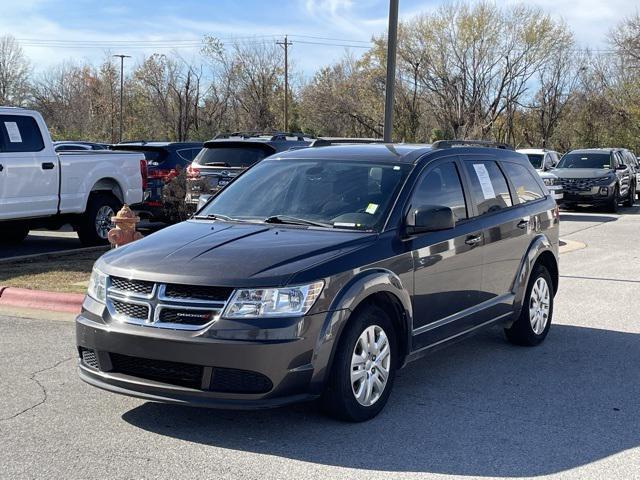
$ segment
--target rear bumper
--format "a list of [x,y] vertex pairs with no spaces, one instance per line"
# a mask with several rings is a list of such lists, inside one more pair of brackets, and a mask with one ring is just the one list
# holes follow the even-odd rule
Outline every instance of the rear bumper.
[[[84,308],[76,320],[76,339],[79,357],[78,361],[80,378],[91,385],[113,392],[154,401],[222,408],[256,409],[274,407],[315,398],[321,393],[329,356],[321,353],[330,350],[334,340],[319,342],[321,327],[330,314],[319,314],[293,319],[268,330],[262,329],[260,335],[254,325],[244,330],[228,331],[227,339],[218,337],[226,335],[222,330],[215,332],[215,323],[205,331],[177,331],[104,320]],[[163,377],[162,368],[153,370],[156,365],[184,365],[189,369],[198,368],[193,385],[175,381],[175,370],[169,371],[173,376]],[[116,360],[125,356],[130,360],[134,370],[122,368]],[[82,358],[82,350],[90,350],[96,361],[88,363]],[[136,361],[152,368],[141,373],[136,368]],[[231,375],[231,383],[221,384],[217,379],[221,376],[227,378]],[[252,390],[254,378],[260,380],[257,385],[268,385]],[[274,340],[254,340],[257,338],[271,338]]]

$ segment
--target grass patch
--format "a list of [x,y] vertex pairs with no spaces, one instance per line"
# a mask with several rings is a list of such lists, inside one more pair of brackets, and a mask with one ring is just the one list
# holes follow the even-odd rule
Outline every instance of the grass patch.
[[96,251],[73,252],[50,255],[45,255],[40,257],[12,262],[0,262],[0,285],[40,290],[71,293],[85,293],[93,264],[106,250],[101,249]]

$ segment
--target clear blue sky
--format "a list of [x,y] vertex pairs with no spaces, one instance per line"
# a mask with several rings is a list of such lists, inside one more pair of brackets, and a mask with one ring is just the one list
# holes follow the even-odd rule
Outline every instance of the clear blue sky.
[[[342,56],[347,48],[342,45],[320,45],[304,42],[321,42],[353,45],[349,50],[357,56],[371,36],[385,31],[389,0],[202,0],[140,0],[128,1],[106,0],[0,0],[0,35],[9,33],[22,41],[24,49],[37,69],[64,60],[81,60],[99,61],[108,53],[130,53],[137,60],[153,52],[167,53],[174,49],[188,60],[198,55],[197,41],[206,33],[223,38],[256,36],[275,42],[275,36],[290,34],[294,43],[290,54],[296,69],[308,75],[320,64],[325,64]],[[537,5],[559,18],[564,18],[574,31],[581,46],[604,47],[607,32],[626,15],[636,12],[640,6],[640,0],[527,0],[528,5]],[[437,8],[444,0],[400,0],[401,18],[408,18]],[[301,35],[337,39],[329,40],[309,38]],[[497,3],[515,3],[509,0]]]

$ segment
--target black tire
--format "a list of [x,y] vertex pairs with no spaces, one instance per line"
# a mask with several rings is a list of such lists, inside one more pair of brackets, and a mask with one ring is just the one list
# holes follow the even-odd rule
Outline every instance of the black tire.
[[636,187],[633,181],[630,185],[628,194],[626,200],[625,198],[624,206],[627,207],[631,207],[634,205],[636,196]]
[[0,244],[9,245],[16,245],[22,243],[29,233],[30,229],[28,223],[16,222],[6,222],[1,224],[2,233],[0,233]]
[[81,220],[76,226],[77,233],[81,243],[85,246],[105,245],[109,243],[105,233],[105,229],[108,231],[107,225],[103,222],[98,221],[98,215],[104,216],[104,212],[107,211],[113,212],[107,215],[109,219],[111,215],[115,215],[122,206],[121,202],[117,198],[110,194],[104,193],[95,193],[90,196],[86,212],[82,215]]
[[[321,399],[321,404],[324,411],[331,416],[341,420],[353,422],[360,422],[368,420],[376,416],[384,407],[388,400],[395,377],[395,371],[399,362],[397,343],[397,337],[392,321],[384,310],[374,305],[367,305],[355,313],[355,317],[351,319],[341,336],[328,382]],[[377,399],[373,404],[366,406],[360,403],[356,398],[351,381],[351,361],[360,335],[364,333],[367,327],[380,327],[386,335],[390,351],[389,356],[390,360],[387,381]]]
[[618,207],[620,199],[619,187],[620,186],[616,184],[612,197],[607,204],[606,209],[608,212],[613,213],[617,213],[618,211]]
[[[552,322],[554,301],[553,284],[551,277],[547,269],[542,265],[536,265],[533,271],[528,284],[523,302],[522,310],[520,315],[510,328],[504,329],[507,339],[514,344],[524,346],[534,346],[540,344],[546,337],[548,333]],[[543,330],[538,332],[535,331],[530,318],[530,307],[532,303],[531,297],[534,286],[540,278],[544,279],[549,290],[549,307],[547,320]]]

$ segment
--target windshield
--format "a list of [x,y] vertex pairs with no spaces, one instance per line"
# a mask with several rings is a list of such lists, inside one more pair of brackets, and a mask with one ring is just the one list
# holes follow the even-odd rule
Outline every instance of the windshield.
[[216,164],[226,167],[242,167],[247,168],[268,155],[263,148],[255,147],[216,147],[214,148],[203,148],[199,153],[194,160],[195,163],[204,166]]
[[611,168],[611,159],[609,153],[569,153],[564,155],[557,166],[557,168],[572,168],[595,169],[607,169]]
[[262,221],[274,216],[320,223],[335,228],[374,230],[381,227],[406,176],[411,169],[410,165],[377,164],[364,162],[301,160],[265,160],[248,171],[216,196],[198,215],[202,216],[211,215],[236,219]]
[[542,168],[542,163],[544,156],[545,155],[537,154],[527,154],[528,157],[531,164],[535,169],[539,169]]

